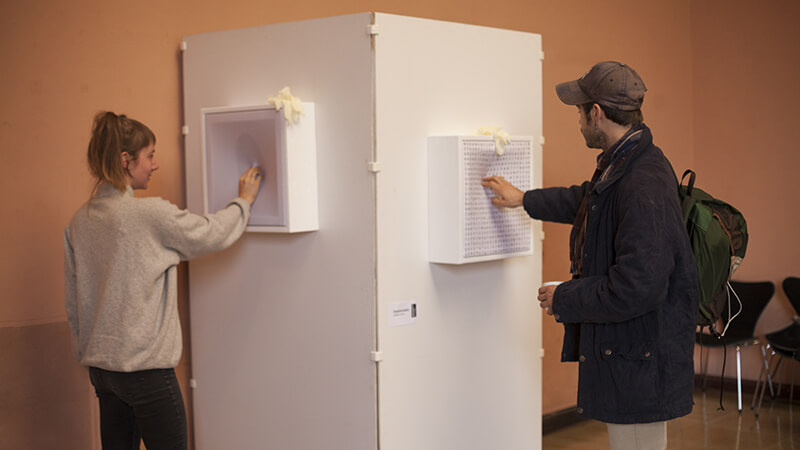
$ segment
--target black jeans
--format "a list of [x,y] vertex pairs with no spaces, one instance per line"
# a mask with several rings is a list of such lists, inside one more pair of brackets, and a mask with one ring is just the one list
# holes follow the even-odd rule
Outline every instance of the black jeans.
[[101,438],[103,450],[138,450],[142,438],[148,450],[188,450],[186,413],[179,385],[173,369],[157,369],[126,373],[109,371],[90,367],[90,378],[99,400],[100,412]]

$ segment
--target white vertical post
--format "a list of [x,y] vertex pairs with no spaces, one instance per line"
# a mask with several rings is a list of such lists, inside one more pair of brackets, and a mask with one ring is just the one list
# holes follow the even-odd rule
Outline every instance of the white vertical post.
[[741,414],[742,408],[742,398],[741,375],[741,362],[740,351],[741,347],[736,345],[737,359],[737,383],[738,405],[738,410]]

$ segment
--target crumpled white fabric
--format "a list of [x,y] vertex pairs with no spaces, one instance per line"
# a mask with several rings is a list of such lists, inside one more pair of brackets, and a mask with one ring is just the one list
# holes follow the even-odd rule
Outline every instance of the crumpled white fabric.
[[504,149],[505,145],[511,141],[510,135],[500,127],[492,126],[487,127],[481,127],[476,131],[476,135],[491,136],[494,138],[496,144],[495,148],[498,156],[502,156],[504,153]]
[[267,101],[267,102],[275,107],[277,111],[284,110],[284,116],[287,122],[291,124],[294,124],[298,122],[300,116],[305,114],[303,105],[300,99],[292,95],[289,87],[287,86],[280,90],[277,96],[270,96]]

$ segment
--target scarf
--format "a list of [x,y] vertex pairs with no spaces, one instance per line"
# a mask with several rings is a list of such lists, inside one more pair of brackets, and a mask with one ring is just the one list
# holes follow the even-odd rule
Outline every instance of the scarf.
[[636,148],[645,125],[641,124],[631,128],[612,148],[598,155],[596,169],[590,181],[584,197],[578,209],[570,236],[570,250],[571,272],[574,278],[579,278],[582,274],[585,237],[588,216],[587,211],[589,197],[598,181],[606,180],[611,172],[623,162],[632,152]]

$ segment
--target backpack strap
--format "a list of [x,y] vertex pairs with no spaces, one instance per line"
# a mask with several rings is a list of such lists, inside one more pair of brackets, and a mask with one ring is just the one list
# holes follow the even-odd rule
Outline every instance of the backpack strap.
[[682,209],[682,213],[684,218],[684,225],[687,225],[689,220],[689,212],[695,204],[696,200],[692,196],[692,192],[694,187],[696,175],[694,171],[688,168],[683,174],[680,182],[678,187],[682,186],[685,179],[689,174],[689,180],[686,186],[686,193],[681,205]]
[[696,175],[694,171],[690,169],[687,169],[683,174],[681,179],[681,183],[679,184],[683,185],[683,181],[684,181],[687,175],[689,175],[689,182],[687,186],[687,196],[691,196],[695,182]]

